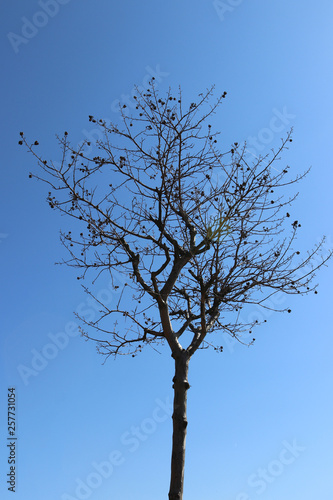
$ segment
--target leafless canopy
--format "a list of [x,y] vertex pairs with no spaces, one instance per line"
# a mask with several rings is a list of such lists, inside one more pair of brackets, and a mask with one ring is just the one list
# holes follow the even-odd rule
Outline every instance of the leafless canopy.
[[[291,131],[281,142],[280,147],[267,156],[249,160],[244,146],[234,143],[224,154],[218,150],[218,134],[213,132],[209,120],[225,97],[226,92],[212,104],[213,88],[198,96],[198,100],[186,106],[180,90],[176,97],[169,91],[162,99],[153,82],[145,93],[137,93],[135,110],[132,114],[124,104],[121,109],[119,124],[107,123],[90,116],[89,120],[102,130],[103,138],[95,143],[95,156],[90,156],[91,144],[87,141],[74,148],[69,141],[67,131],[59,140],[62,151],[62,161],[58,164],[43,159],[36,151],[38,143],[29,144],[22,132],[20,143],[24,143],[37,159],[43,173],[30,175],[46,182],[50,187],[48,202],[51,207],[77,220],[71,232],[61,234],[62,241],[70,253],[68,264],[79,269],[81,280],[92,268],[95,279],[103,272],[109,273],[112,280],[119,271],[123,277],[122,289],[111,307],[100,302],[100,317],[94,322],[81,318],[90,328],[82,334],[97,341],[100,352],[107,356],[119,354],[137,354],[145,343],[153,345],[167,340],[174,356],[185,348],[190,358],[197,349],[211,345],[221,351],[219,334],[226,332],[248,346],[253,340],[250,332],[257,322],[243,323],[238,317],[246,304],[259,304],[265,307],[267,298],[279,291],[289,294],[303,294],[315,289],[310,284],[314,272],[328,257],[318,265],[311,265],[314,255],[320,250],[321,242],[305,258],[298,257],[295,239],[300,223],[289,216],[288,209],[295,196],[286,197],[290,185],[298,181],[304,174],[290,180],[288,167],[275,168],[275,164],[291,140]],[[215,332],[212,339],[206,335]]]

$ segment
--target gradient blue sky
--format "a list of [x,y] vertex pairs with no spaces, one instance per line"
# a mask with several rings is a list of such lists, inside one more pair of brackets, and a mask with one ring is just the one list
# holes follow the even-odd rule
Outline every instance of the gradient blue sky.
[[[51,212],[45,202],[46,187],[27,178],[35,163],[17,144],[20,129],[40,144],[47,157],[57,159],[58,151],[54,134],[68,130],[75,143],[94,133],[88,115],[117,120],[114,103],[130,95],[134,84],[141,85],[152,70],[159,73],[161,91],[180,84],[189,100],[214,82],[218,92],[229,92],[213,124],[222,131],[220,144],[227,149],[232,141],[258,140],[263,153],[279,143],[281,137],[293,125],[295,138],[282,164],[288,163],[296,175],[312,164],[311,174],[299,185],[300,195],[292,211],[302,223],[298,246],[304,252],[326,234],[329,247],[333,247],[332,208],[332,41],[333,2],[294,1],[224,0],[215,8],[213,1],[86,1],[68,0],[45,2],[20,0],[2,3],[0,20],[2,69],[2,136],[0,256],[3,295],[1,300],[0,469],[0,498],[12,498],[3,477],[8,473],[6,438],[7,386],[16,386],[18,435],[16,500],[70,500],[84,498],[95,500],[155,500],[168,497],[171,441],[171,421],[167,407],[172,395],[173,362],[166,348],[159,354],[147,348],[135,359],[125,357],[102,364],[93,344],[71,335],[74,310],[91,308],[71,269],[53,264],[65,255],[58,239],[59,229],[67,224],[58,214]],[[224,354],[201,350],[191,361],[188,409],[188,432],[184,500],[314,500],[332,500],[332,417],[332,265],[318,273],[319,295],[287,298],[293,314],[271,314],[266,324],[255,331],[256,344],[249,348],[225,342]],[[32,374],[22,376],[22,366],[32,370],[45,351],[51,357]],[[282,132],[272,132],[272,118],[284,112]],[[104,461],[114,461],[113,470],[104,468],[104,479],[95,470]],[[63,341],[63,349],[54,347],[54,335],[66,331]],[[113,300],[105,282],[100,283],[98,291]],[[98,487],[76,491],[78,481]]]

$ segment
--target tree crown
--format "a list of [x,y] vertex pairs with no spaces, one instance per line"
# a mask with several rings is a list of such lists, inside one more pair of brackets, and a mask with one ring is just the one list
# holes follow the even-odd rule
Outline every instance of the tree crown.
[[[224,153],[218,149],[218,133],[214,132],[208,120],[225,99],[225,92],[211,104],[213,88],[198,96],[198,100],[185,107],[181,90],[175,98],[171,90],[161,98],[152,80],[147,92],[137,92],[135,109],[132,114],[124,104],[120,109],[121,125],[89,117],[103,132],[103,139],[96,140],[97,156],[87,154],[92,145],[86,140],[77,148],[71,145],[67,132],[58,138],[62,151],[62,160],[59,164],[43,159],[36,151],[37,141],[29,145],[22,132],[20,143],[24,143],[37,159],[43,174],[29,174],[45,182],[51,187],[47,199],[51,208],[66,214],[80,223],[79,231],[62,233],[61,238],[71,257],[65,262],[80,269],[80,280],[92,269],[95,279],[102,273],[109,273],[112,280],[117,270],[124,276],[123,289],[117,303],[110,307],[101,303],[101,313],[97,321],[81,321],[98,332],[97,339],[82,329],[83,336],[97,341],[99,351],[104,355],[137,354],[145,343],[152,345],[167,340],[173,355],[185,350],[190,358],[198,348],[210,346],[206,334],[224,331],[247,345],[252,344],[251,332],[259,321],[243,322],[238,319],[245,304],[258,304],[266,308],[265,302],[275,293],[302,294],[315,290],[311,283],[315,270],[328,260],[332,253],[319,264],[311,267],[312,258],[320,251],[322,241],[302,259],[294,245],[300,222],[290,219],[288,208],[297,196],[285,197],[286,188],[300,180],[306,173],[289,180],[289,168],[277,169],[273,166],[291,141],[292,130],[286,136],[277,150],[249,162],[245,147],[235,143]],[[125,327],[117,318],[125,317]],[[221,350],[221,346],[214,344],[214,349]],[[111,326],[110,317],[116,318]],[[244,332],[251,334],[244,339]]]

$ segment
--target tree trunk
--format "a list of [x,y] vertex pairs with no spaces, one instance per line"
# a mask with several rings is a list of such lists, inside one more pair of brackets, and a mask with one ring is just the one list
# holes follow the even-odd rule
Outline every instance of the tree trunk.
[[185,447],[187,427],[187,391],[189,387],[187,378],[188,374],[189,358],[187,352],[183,351],[175,358],[175,375],[173,379],[174,396],[173,417],[172,415],[173,423],[172,456],[171,461],[171,477],[169,495],[169,500],[183,500],[184,471],[185,459]]

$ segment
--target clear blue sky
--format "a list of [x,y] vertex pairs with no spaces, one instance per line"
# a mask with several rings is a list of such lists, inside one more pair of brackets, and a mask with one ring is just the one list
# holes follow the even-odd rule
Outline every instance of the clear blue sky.
[[[262,154],[277,144],[290,126],[294,127],[294,140],[284,160],[296,175],[312,164],[312,172],[299,187],[300,195],[292,213],[303,223],[298,245],[305,253],[324,233],[333,247],[332,208],[332,41],[333,2],[293,1],[225,0],[216,4],[197,0],[135,1],[19,0],[1,3],[1,25],[2,88],[1,209],[0,244],[2,292],[1,308],[0,461],[0,498],[13,498],[3,479],[9,470],[6,426],[8,385],[17,387],[17,500],[63,500],[85,498],[93,500],[156,500],[168,497],[171,441],[171,421],[167,407],[172,395],[173,362],[166,348],[159,354],[148,348],[137,358],[122,357],[103,366],[93,344],[73,335],[73,312],[79,308],[92,308],[70,269],[53,264],[65,255],[57,237],[66,220],[50,211],[45,202],[46,187],[27,178],[35,163],[17,144],[20,129],[39,143],[49,158],[58,159],[58,151],[54,134],[68,130],[76,143],[93,133],[88,114],[117,120],[114,103],[130,96],[134,84],[141,85],[152,71],[157,72],[161,91],[180,84],[189,99],[215,82],[218,92],[229,92],[214,123],[222,132],[221,146],[229,147],[231,141],[254,141]],[[188,428],[184,500],[296,500],[332,500],[333,418],[332,389],[332,265],[318,273],[319,295],[287,298],[293,314],[271,314],[266,324],[255,331],[256,344],[251,348],[225,343],[224,354],[200,350],[192,360],[189,375]],[[281,132],[273,131],[274,117],[283,113]],[[99,291],[114,300],[107,291],[108,283],[100,282]]]

